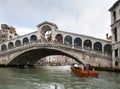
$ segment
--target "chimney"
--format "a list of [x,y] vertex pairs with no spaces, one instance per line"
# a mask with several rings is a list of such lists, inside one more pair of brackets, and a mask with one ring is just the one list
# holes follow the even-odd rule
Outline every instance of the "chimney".
[[10,32],[15,33],[16,33],[16,29],[15,28],[11,26],[10,28]]
[[108,33],[106,33],[106,37],[107,41],[109,38],[108,37]]

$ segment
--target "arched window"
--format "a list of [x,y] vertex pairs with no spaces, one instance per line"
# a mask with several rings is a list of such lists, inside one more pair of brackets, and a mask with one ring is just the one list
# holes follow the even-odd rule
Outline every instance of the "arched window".
[[74,43],[75,47],[76,46],[82,47],[82,40],[79,38],[75,38]]
[[110,44],[106,44],[104,47],[104,52],[105,52],[111,55],[112,53],[112,46]]
[[84,43],[84,47],[88,49],[92,49],[92,44],[91,40],[85,40]]
[[61,34],[57,34],[55,38],[58,42],[63,42],[63,36]]
[[113,14],[113,19],[115,23],[116,20],[116,11],[114,11]]
[[30,41],[36,41],[37,40],[37,36],[36,35],[32,35],[30,38]]
[[98,51],[102,51],[102,44],[100,42],[96,42],[95,44],[94,42],[94,50]]
[[8,47],[10,49],[14,48],[14,46],[13,42],[9,42]]
[[2,51],[7,50],[7,48],[6,44],[2,44],[1,49]]
[[114,32],[114,40],[117,41],[117,28],[115,28],[113,34]]
[[72,45],[72,37],[70,36],[66,36],[64,39],[64,43],[70,45]]
[[29,43],[29,39],[26,37],[24,38],[23,39],[23,44]]
[[21,41],[20,40],[16,40],[15,45],[15,47],[17,47],[21,45]]

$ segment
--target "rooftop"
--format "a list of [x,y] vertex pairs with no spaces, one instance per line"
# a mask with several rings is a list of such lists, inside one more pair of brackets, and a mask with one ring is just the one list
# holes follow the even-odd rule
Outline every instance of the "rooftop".
[[116,1],[113,5],[109,10],[110,11],[112,11],[115,7],[116,9],[116,7],[120,2],[120,0]]

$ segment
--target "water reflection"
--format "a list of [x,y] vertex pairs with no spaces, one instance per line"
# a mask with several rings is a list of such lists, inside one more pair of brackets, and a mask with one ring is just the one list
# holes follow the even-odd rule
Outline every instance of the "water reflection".
[[1,73],[0,76],[0,89],[55,89],[56,85],[57,87],[57,89],[120,89],[120,75],[119,73],[103,72],[99,72],[99,78],[84,78],[73,76],[71,73],[69,66],[58,66],[60,67],[52,66],[47,66],[45,67],[41,67],[28,69],[10,68],[0,68]]

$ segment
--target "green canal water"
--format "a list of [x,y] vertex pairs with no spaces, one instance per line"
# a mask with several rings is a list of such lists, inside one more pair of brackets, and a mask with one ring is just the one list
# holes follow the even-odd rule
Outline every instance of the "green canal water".
[[115,73],[99,71],[99,78],[83,78],[74,76],[71,74],[70,67],[68,66],[43,66],[45,67],[32,68],[28,69],[12,68],[0,68],[0,89],[120,89],[120,73]]

